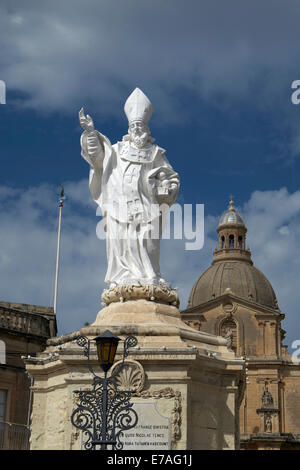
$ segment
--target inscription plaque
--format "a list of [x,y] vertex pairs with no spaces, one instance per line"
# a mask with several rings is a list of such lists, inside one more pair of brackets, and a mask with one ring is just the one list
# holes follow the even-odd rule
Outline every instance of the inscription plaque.
[[133,407],[138,416],[138,422],[135,428],[124,432],[120,440],[124,443],[123,450],[144,450],[148,449],[167,450],[171,449],[171,422],[170,418],[162,415],[157,409],[155,402],[136,402]]

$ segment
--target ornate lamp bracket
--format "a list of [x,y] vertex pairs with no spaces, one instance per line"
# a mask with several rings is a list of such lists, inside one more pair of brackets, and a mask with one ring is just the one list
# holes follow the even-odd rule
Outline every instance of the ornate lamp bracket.
[[[87,357],[89,370],[93,375],[93,386],[92,390],[78,390],[74,391],[77,408],[73,412],[71,416],[71,422],[77,429],[81,430],[86,438],[84,445],[85,450],[107,449],[109,445],[113,450],[121,450],[123,446],[122,440],[123,432],[136,426],[138,419],[136,411],[132,408],[134,404],[129,401],[135,390],[119,390],[117,384],[115,377],[116,373],[108,377],[101,377],[96,375],[90,361],[90,341],[85,337],[81,336],[77,338],[77,344],[83,348],[83,354]],[[129,349],[136,346],[138,342],[134,336],[129,336],[124,340],[123,357],[122,362],[115,372],[119,371],[123,367],[125,358],[129,353]]]

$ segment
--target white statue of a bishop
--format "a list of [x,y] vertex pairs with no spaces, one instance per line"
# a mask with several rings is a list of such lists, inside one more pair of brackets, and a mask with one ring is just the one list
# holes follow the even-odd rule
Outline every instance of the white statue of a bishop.
[[112,288],[125,285],[140,286],[167,286],[161,276],[159,262],[159,249],[161,230],[160,224],[161,216],[160,206],[169,207],[175,202],[179,189],[180,182],[178,174],[173,170],[165,155],[165,150],[153,143],[148,124],[153,111],[152,104],[140,89],[136,88],[126,101],[124,110],[129,122],[128,134],[123,137],[122,141],[112,145],[107,137],[94,129],[94,125],[90,116],[85,116],[83,108],[79,113],[80,124],[84,130],[81,139],[82,157],[90,164],[90,173],[89,184],[92,197],[101,209],[105,223],[108,267],[105,281]]

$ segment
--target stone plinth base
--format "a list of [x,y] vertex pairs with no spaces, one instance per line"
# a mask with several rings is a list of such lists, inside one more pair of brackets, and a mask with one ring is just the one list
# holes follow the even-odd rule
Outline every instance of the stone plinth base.
[[[77,345],[76,338],[82,334],[90,339],[107,329],[123,339],[129,335],[137,336],[138,346],[131,350],[124,369],[117,378],[120,389],[134,389],[133,401],[139,413],[139,432],[135,431],[124,437],[128,450],[148,448],[163,449],[235,449],[239,444],[238,411],[243,392],[244,376],[244,360],[235,357],[226,347],[226,342],[223,338],[196,331],[181,321],[177,307],[141,299],[134,301],[114,303],[100,311],[93,324],[76,332],[49,340],[47,349],[36,357],[26,360],[26,368],[34,379],[33,392],[34,396],[31,420],[31,449],[81,449],[85,437],[71,425],[70,418],[75,406],[73,391],[91,389],[92,380],[82,348]],[[95,349],[91,348],[92,362],[96,372],[101,374],[97,364]],[[122,347],[121,342],[116,362],[121,361]],[[159,425],[163,432],[156,432]]]

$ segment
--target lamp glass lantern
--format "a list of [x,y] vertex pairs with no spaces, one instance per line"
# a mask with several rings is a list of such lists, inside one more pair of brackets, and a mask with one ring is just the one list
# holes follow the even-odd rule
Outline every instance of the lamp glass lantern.
[[108,329],[101,334],[94,338],[95,343],[96,341],[96,346],[98,358],[99,363],[102,369],[106,373],[110,369],[114,361],[118,345],[118,344],[121,339],[114,335]]

